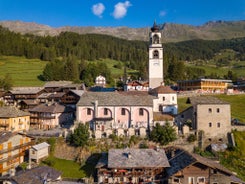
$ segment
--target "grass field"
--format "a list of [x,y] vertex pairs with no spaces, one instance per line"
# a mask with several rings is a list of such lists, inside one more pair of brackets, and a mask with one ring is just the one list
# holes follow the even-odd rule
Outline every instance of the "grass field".
[[[222,100],[230,103],[231,105],[231,114],[232,118],[235,118],[242,122],[245,122],[245,111],[244,113],[245,105],[245,94],[237,95],[226,95],[220,94],[222,95],[216,95],[214,96]],[[178,112],[180,112],[184,110],[185,109],[190,106],[190,104],[186,104],[187,97],[181,97],[179,98],[178,99]]]
[[13,85],[16,86],[40,86],[44,84],[44,82],[39,80],[38,77],[42,72],[47,62],[39,60],[40,59],[27,59],[23,57],[7,56],[0,56],[0,78],[2,78],[8,73],[11,77],[13,81]]

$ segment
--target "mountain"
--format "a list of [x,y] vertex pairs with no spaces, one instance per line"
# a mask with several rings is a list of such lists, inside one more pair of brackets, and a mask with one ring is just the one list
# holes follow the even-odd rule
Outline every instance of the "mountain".
[[[162,32],[163,42],[176,42],[197,39],[211,40],[226,39],[236,38],[241,37],[245,37],[245,20],[241,21],[211,21],[201,26],[194,26],[181,24],[165,23],[160,25],[162,29],[161,32]],[[17,32],[24,34],[28,33],[43,36],[47,35],[54,36],[59,34],[59,33],[68,31],[83,34],[91,33],[111,35],[117,37],[130,40],[139,40],[148,41],[149,30],[150,26],[149,27],[141,28],[117,27],[88,27],[68,26],[56,28],[31,22],[13,21],[0,21],[0,25],[7,28],[12,31]]]

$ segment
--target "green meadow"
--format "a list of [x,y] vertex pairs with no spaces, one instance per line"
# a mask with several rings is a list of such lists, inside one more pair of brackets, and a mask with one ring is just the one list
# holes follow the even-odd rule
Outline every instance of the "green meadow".
[[39,77],[37,76],[41,75],[44,68],[47,62],[39,60],[40,59],[27,59],[23,57],[9,56],[0,56],[0,78],[3,78],[6,74],[10,74],[11,77],[13,81],[13,85],[16,86],[41,86],[45,83],[37,78]]

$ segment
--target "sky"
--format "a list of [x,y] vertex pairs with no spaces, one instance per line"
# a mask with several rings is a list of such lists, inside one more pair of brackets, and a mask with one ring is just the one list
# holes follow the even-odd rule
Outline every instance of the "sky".
[[167,23],[187,24],[197,26],[202,25],[209,21],[216,21],[221,20],[228,21],[245,20],[245,0],[0,0],[0,21],[10,20],[14,21],[33,22],[46,25],[53,27],[72,26],[89,26],[112,27],[124,26],[138,28],[152,26],[155,20],[158,24]]

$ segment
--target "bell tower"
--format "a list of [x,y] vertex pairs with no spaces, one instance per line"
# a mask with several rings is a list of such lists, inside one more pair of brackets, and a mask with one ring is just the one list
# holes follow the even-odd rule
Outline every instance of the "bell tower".
[[151,89],[155,88],[159,86],[164,82],[163,79],[163,49],[161,41],[161,35],[159,26],[158,26],[155,21],[154,24],[151,30],[149,37],[150,37],[149,50],[149,88]]

